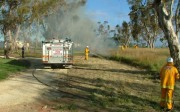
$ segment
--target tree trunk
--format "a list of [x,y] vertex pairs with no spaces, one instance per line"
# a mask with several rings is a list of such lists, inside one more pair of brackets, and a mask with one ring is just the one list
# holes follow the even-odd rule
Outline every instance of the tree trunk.
[[154,6],[156,11],[158,15],[158,19],[160,27],[163,31],[166,39],[167,39],[168,43],[168,45],[171,57],[175,60],[174,61],[175,65],[178,69],[180,72],[180,48],[179,41],[174,29],[172,22],[172,6],[174,2],[174,0],[171,1],[171,11],[167,11],[167,10],[164,3],[162,2],[164,1],[159,0],[155,0],[154,2]]
[[[147,36],[143,38],[146,38],[144,39],[147,43],[148,47],[149,48],[153,49],[154,48],[155,38],[154,34],[152,36],[150,32],[151,31],[149,31],[147,26],[145,22],[143,23],[145,27],[144,27],[146,35]],[[155,33],[157,32],[153,32]]]
[[6,59],[8,59],[11,51],[12,46],[11,37],[11,31],[9,30],[5,36],[4,41],[4,54]]
[[180,25],[180,16],[179,18],[180,14],[180,0],[179,0],[177,6],[177,8],[175,13],[175,17],[176,31],[177,37],[179,37]]
[[147,47],[151,49],[155,48],[154,47],[154,43],[155,41],[153,37],[151,37],[148,33],[147,36],[147,40],[145,40],[147,43]]
[[16,42],[18,37],[19,37],[20,28],[20,24],[17,28],[17,30],[15,34],[13,39],[12,40],[12,50],[16,51],[18,49],[17,42]]
[[129,45],[130,39],[129,35],[127,38],[126,36],[125,45],[127,48]]

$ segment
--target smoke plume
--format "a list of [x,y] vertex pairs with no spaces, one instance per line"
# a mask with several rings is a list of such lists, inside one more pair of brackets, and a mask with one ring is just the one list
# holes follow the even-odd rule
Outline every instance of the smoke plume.
[[113,41],[109,39],[105,39],[105,37],[97,37],[95,30],[97,26],[97,23],[91,20],[85,12],[85,8],[83,3],[82,5],[82,0],[68,0],[66,8],[64,8],[58,11],[58,13],[52,15],[44,20],[46,24],[47,25],[45,25],[47,29],[45,33],[44,32],[44,37],[47,39],[56,38],[60,39],[71,38],[71,39],[74,43],[75,47],[75,49],[82,50],[87,46],[89,46],[91,53],[95,53],[100,54],[107,55],[107,50],[113,46]]

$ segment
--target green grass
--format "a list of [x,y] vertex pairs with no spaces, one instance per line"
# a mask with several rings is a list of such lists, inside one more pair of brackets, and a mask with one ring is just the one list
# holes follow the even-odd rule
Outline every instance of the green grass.
[[71,110],[75,111],[78,107],[74,104],[70,104],[68,105],[59,105],[55,106],[55,109],[60,110],[70,110],[73,111]]
[[30,65],[30,63],[28,61],[24,60],[20,60],[6,59],[1,59],[0,57],[0,80],[6,79],[10,74],[14,74],[29,67]]

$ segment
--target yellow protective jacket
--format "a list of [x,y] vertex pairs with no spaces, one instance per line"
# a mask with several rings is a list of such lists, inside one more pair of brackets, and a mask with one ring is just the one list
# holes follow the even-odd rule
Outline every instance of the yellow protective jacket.
[[177,68],[173,66],[173,63],[168,63],[164,66],[163,66],[160,72],[161,86],[161,88],[166,88],[174,90],[174,87],[176,79],[179,79],[179,74]]
[[88,48],[85,48],[85,53],[87,56],[89,52],[90,52]]

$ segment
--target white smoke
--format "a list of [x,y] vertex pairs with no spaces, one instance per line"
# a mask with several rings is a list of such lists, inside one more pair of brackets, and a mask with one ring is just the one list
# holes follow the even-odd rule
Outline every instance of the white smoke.
[[95,30],[97,26],[97,23],[93,21],[87,16],[85,12],[85,8],[81,5],[78,4],[79,0],[68,0],[68,7],[65,9],[61,10],[57,13],[53,15],[52,15],[44,20],[47,26],[47,30],[44,35],[46,39],[47,38],[67,38],[65,37],[71,38],[75,45],[75,48],[79,48],[77,49],[82,50],[87,46],[89,46],[92,54],[92,52],[100,54],[107,54],[107,50],[113,46],[113,41],[109,39],[105,39],[104,37],[97,37]]

